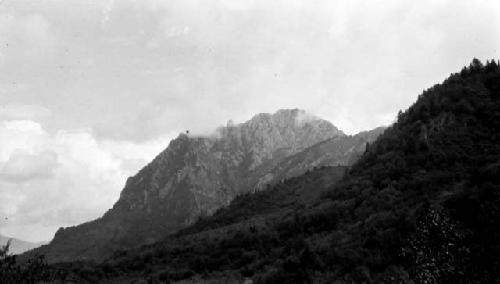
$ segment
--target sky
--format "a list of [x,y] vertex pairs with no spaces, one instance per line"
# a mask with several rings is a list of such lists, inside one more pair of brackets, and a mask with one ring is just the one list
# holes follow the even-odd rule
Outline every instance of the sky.
[[32,241],[49,241],[59,227],[72,226],[99,217],[115,203],[128,176],[133,175],[165,147],[178,133],[189,129],[192,133],[207,134],[228,121],[243,122],[258,113],[275,111],[284,108],[299,108],[330,121],[345,132],[351,134],[393,122],[398,111],[408,108],[423,90],[444,80],[450,73],[458,71],[475,57],[483,60],[500,57],[500,1],[438,1],[310,1],[194,0],[172,1],[140,0],[107,1],[53,0],[2,0],[0,8],[0,234]]

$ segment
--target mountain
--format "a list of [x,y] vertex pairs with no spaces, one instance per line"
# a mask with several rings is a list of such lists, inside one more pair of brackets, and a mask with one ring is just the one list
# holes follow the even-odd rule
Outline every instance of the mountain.
[[[228,126],[219,128],[215,134],[209,137],[199,137],[183,134],[170,142],[169,146],[135,176],[128,179],[118,201],[102,218],[77,226],[58,230],[50,244],[32,252],[45,255],[50,262],[84,259],[103,260],[117,250],[154,242],[191,224],[201,216],[211,215],[217,209],[228,204],[238,195],[262,189],[268,184],[273,184],[281,179],[299,175],[313,167],[327,165],[348,165],[363,152],[366,142],[372,141],[382,131],[378,130],[354,136],[347,136],[330,123],[297,109],[281,110],[273,114],[258,114],[247,122],[235,125],[229,121]],[[323,145],[316,145],[324,141]]]
[[298,153],[285,158],[266,174],[259,179],[254,189],[259,190],[267,186],[275,184],[280,181],[289,178],[299,176],[312,169],[317,167],[334,166],[350,166],[359,159],[365,151],[367,143],[371,143],[381,134],[385,131],[386,127],[379,127],[369,131],[364,131],[352,136],[337,136],[318,143]]
[[[500,66],[492,60],[485,65],[475,59],[470,66],[452,75],[442,83],[425,90],[411,107],[398,115],[398,120],[374,142],[369,144],[364,154],[339,181],[335,176],[335,168],[328,167],[316,168],[300,176],[285,180],[263,191],[245,194],[237,198],[228,206],[155,244],[120,252],[102,264],[78,263],[52,266],[54,270],[70,272],[79,280],[91,282],[102,281],[131,282],[144,279],[154,282],[183,281],[187,283],[204,282],[213,283],[226,282],[287,283],[498,283],[500,279],[500,100]],[[313,198],[304,202],[303,197],[309,191],[315,191]]]
[[9,253],[12,254],[20,254],[29,250],[39,247],[46,243],[42,242],[38,243],[34,243],[14,238],[10,238],[2,235],[0,235],[0,246],[3,246],[7,244],[8,240],[12,240],[11,241],[9,248]]

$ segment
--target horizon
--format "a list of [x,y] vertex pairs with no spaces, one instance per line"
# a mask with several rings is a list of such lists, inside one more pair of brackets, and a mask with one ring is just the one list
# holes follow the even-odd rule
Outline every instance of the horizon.
[[117,201],[126,180],[149,162],[179,134],[188,129],[195,135],[211,133],[230,120],[240,124],[259,113],[273,113],[280,109],[297,108],[330,122],[346,134],[350,135],[393,123],[399,110],[406,110],[422,92],[469,65],[473,57],[484,61],[499,58],[500,36],[499,2],[483,1],[480,6],[464,1],[427,1],[416,3],[409,1],[366,3],[355,1],[318,1],[313,4],[302,1],[219,1],[201,4],[197,1],[174,2],[166,1],[40,1],[0,1],[0,69],[4,75],[0,80],[0,200],[0,234],[31,242],[50,241],[58,228],[78,225],[101,216]]

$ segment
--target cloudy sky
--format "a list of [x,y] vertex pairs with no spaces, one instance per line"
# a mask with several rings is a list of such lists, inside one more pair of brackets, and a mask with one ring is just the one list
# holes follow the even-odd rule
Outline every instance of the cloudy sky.
[[329,120],[348,134],[390,123],[398,110],[407,108],[422,90],[442,80],[476,57],[482,60],[500,57],[500,1],[352,1],[250,1],[226,0],[199,1],[111,0],[82,1],[2,0],[0,8],[0,234],[36,241],[50,240],[58,227],[74,225],[100,216],[116,201],[127,176],[132,175],[163,149],[178,132],[188,129],[198,133],[207,133],[231,119],[239,123],[260,112],[273,112],[281,108],[300,108]]

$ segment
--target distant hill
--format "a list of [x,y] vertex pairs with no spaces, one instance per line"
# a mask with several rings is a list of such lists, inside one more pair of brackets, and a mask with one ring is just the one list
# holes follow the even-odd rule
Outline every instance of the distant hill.
[[19,239],[6,237],[7,236],[0,235],[0,246],[4,246],[8,241],[10,239],[11,243],[9,249],[9,253],[12,254],[20,254],[27,251],[41,246],[42,245],[46,244],[46,242],[35,243],[24,241]]
[[[146,279],[152,282],[184,281],[191,283],[206,281],[210,283],[227,282],[241,282],[250,279],[258,283],[500,283],[500,149],[500,67],[493,61],[483,64],[475,58],[471,65],[452,75],[442,83],[423,92],[413,106],[398,115],[398,120],[373,143],[369,144],[364,154],[342,179],[335,178],[338,168],[317,168],[298,177],[283,180],[265,191],[244,194],[211,216],[202,218],[189,227],[154,244],[118,253],[103,263],[96,265],[91,262],[68,263],[51,267],[72,273],[73,277],[90,282],[102,281],[129,282]],[[311,199],[303,200],[308,192],[313,192]]]

